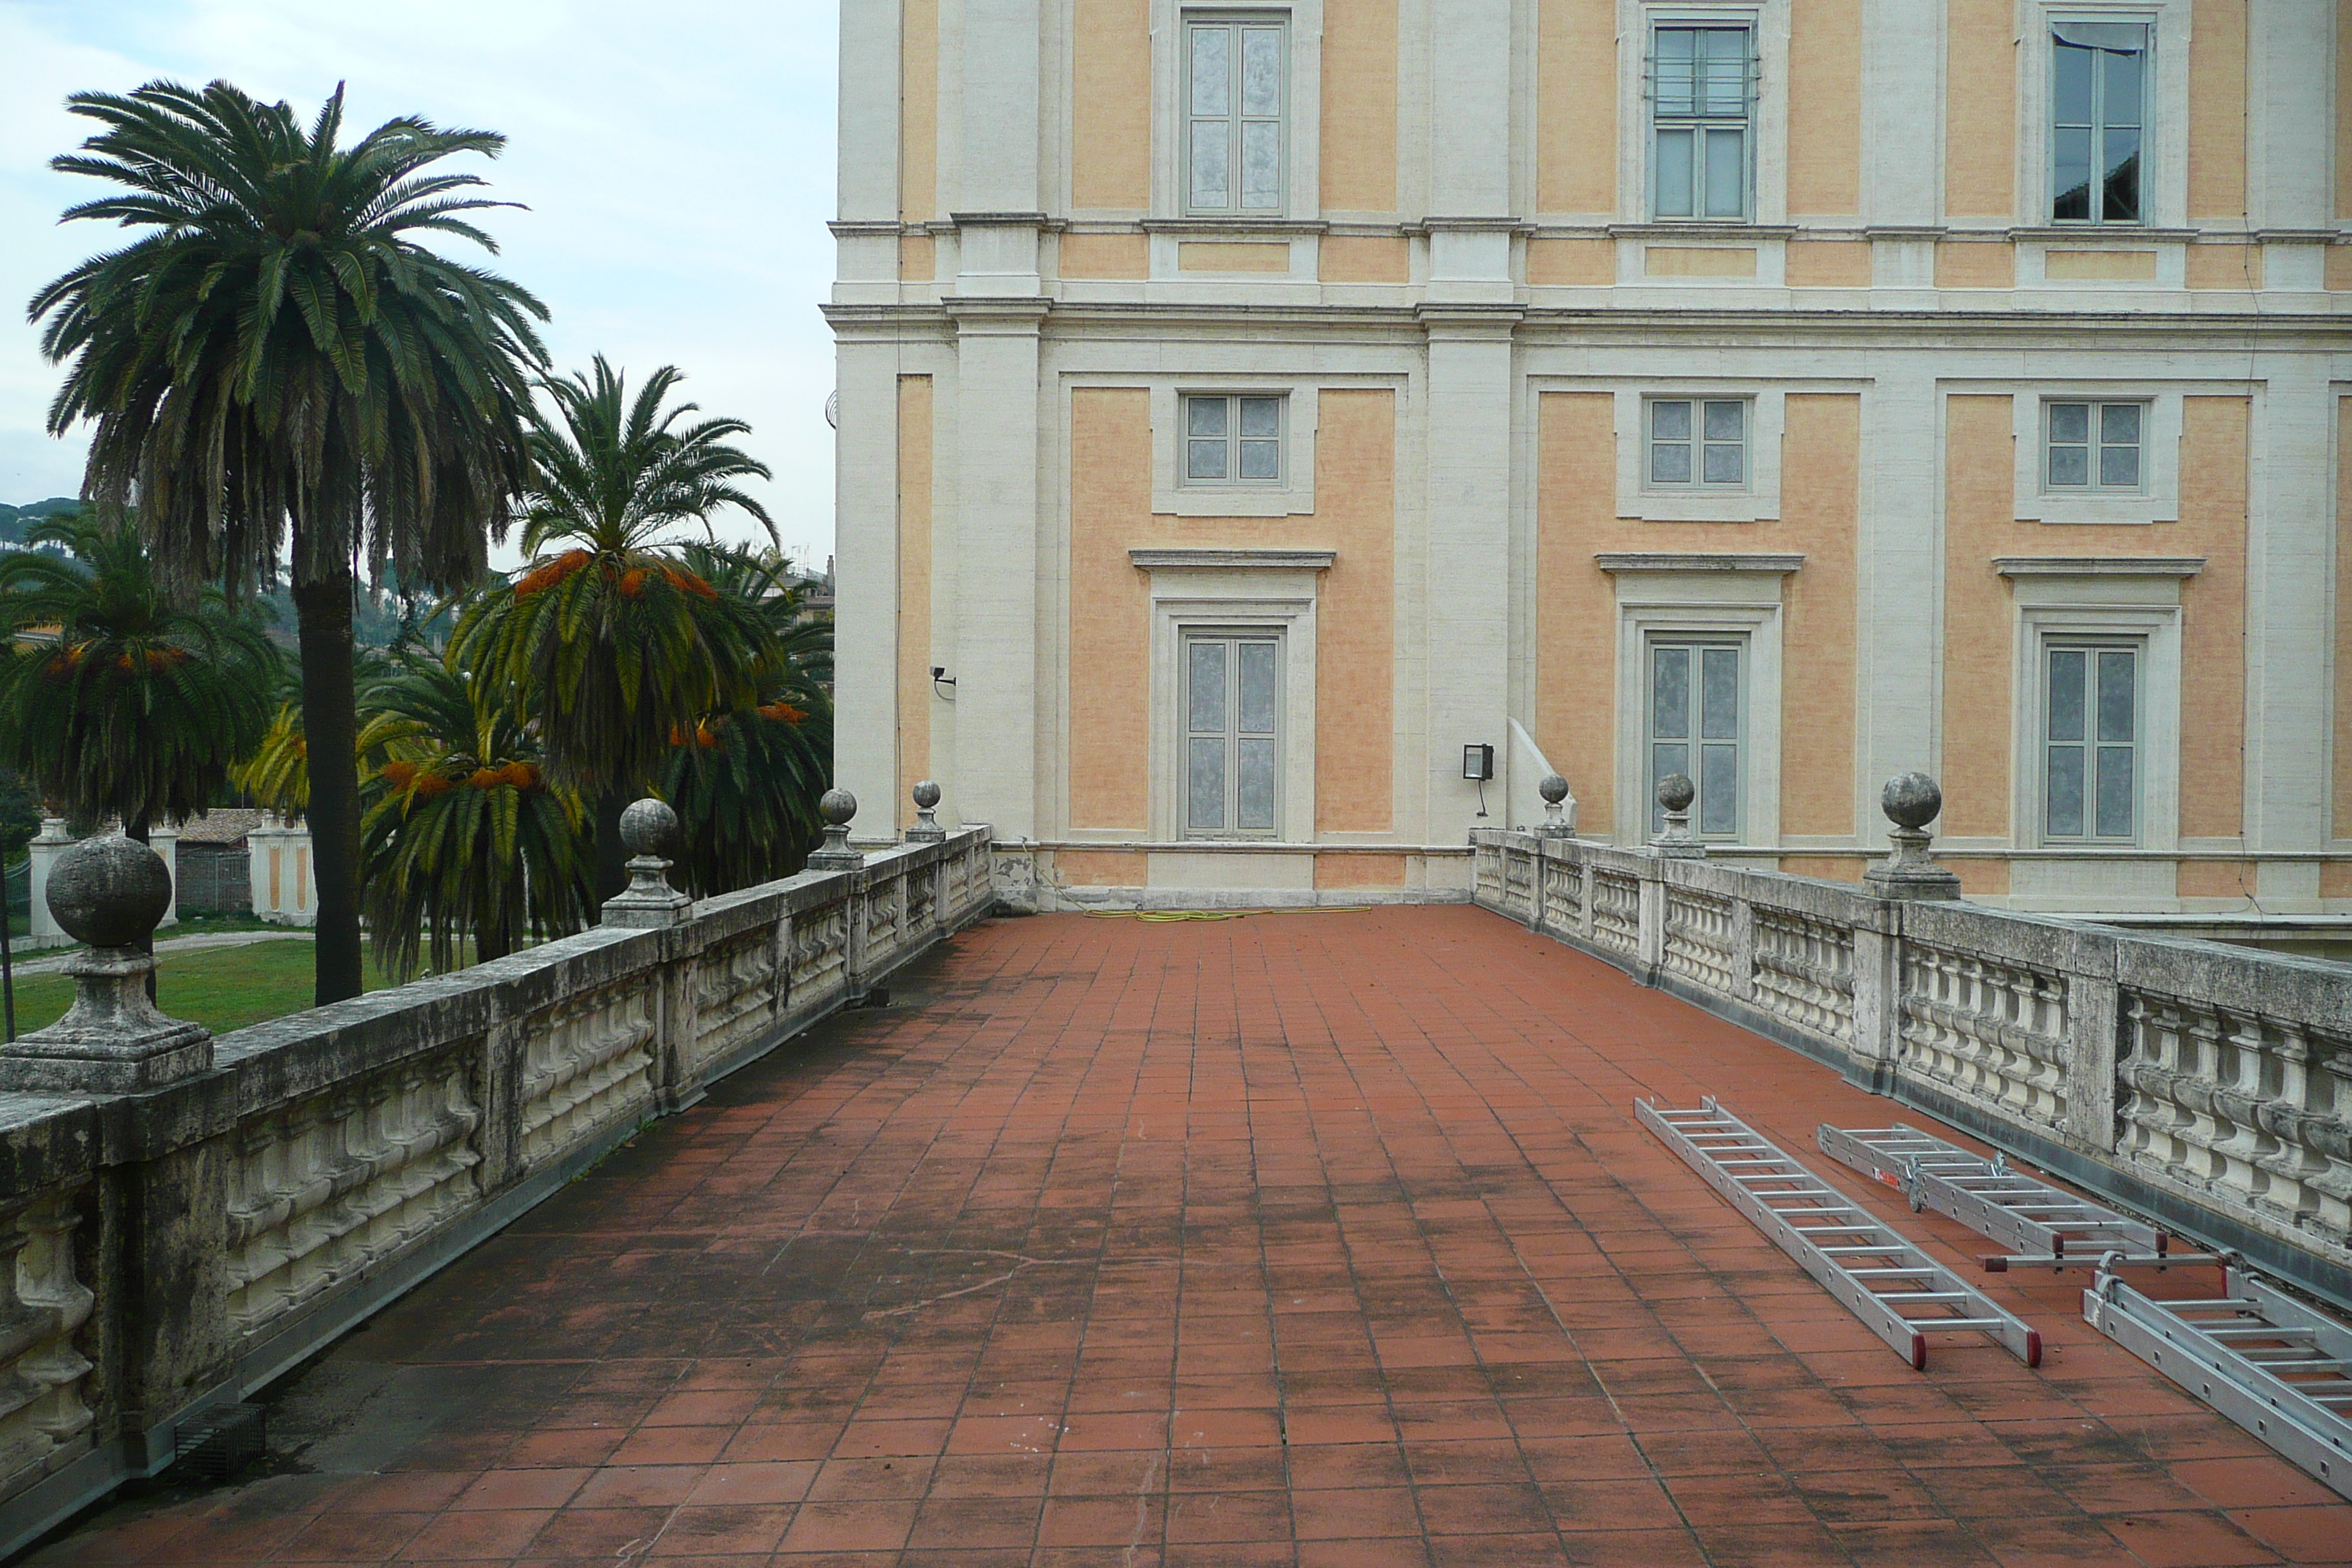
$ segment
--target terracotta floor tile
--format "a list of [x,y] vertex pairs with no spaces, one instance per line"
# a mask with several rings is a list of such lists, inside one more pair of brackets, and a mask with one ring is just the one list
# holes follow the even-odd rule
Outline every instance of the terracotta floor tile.
[[[2007,1276],[1993,1288],[2045,1331],[2042,1371],[1960,1335],[1938,1339],[1924,1375],[1899,1360],[1632,1120],[1637,1093],[1685,1103],[1711,1091],[1793,1150],[1822,1122],[1883,1122],[1886,1110],[1824,1068],[1473,908],[1386,908],[1171,924],[1057,916],[984,923],[901,973],[893,1007],[845,1014],[722,1082],[387,1310],[288,1390],[293,1400],[437,1378],[423,1426],[386,1426],[362,1467],[269,1479],[201,1500],[129,1500],[37,1555],[38,1563],[429,1561],[577,1568],[591,1563],[988,1568],[1432,1568],[1451,1563],[1998,1563],[2006,1568],[2315,1560],[2352,1540],[2352,1510],[2079,1322],[2079,1276]],[[1860,1201],[1966,1268],[1981,1239],[1874,1187]]]
[[2182,1510],[2150,1514],[2111,1514],[2100,1520],[2110,1534],[2152,1568],[2232,1568],[2241,1564],[2263,1564],[2282,1562],[2282,1557],[2222,1515]]

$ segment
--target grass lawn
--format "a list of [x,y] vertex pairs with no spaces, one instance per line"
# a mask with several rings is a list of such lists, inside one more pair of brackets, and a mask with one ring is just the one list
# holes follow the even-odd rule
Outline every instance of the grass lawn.
[[[280,940],[176,954],[166,953],[157,962],[158,1005],[173,1018],[201,1023],[216,1035],[308,1008],[313,996],[314,945],[309,941]],[[42,1027],[61,1018],[71,1000],[73,984],[68,975],[50,974],[18,979],[14,987],[18,1034]],[[371,992],[388,984],[371,960],[364,968],[364,985]],[[180,934],[168,927],[160,935]]]

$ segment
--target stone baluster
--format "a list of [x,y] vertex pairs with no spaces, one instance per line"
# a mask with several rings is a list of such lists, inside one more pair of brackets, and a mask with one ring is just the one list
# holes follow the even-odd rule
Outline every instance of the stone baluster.
[[142,1093],[208,1071],[213,1062],[212,1037],[203,1026],[172,1020],[158,1011],[145,990],[155,962],[144,947],[173,899],[170,874],[152,849],[117,833],[83,840],[60,853],[45,881],[47,907],[63,932],[88,945],[63,965],[76,984],[76,999],[59,1022],[19,1039],[0,1053],[0,1089],[110,1094]]
[[1869,867],[1864,878],[1870,891],[1882,898],[1919,900],[1957,900],[1962,896],[1958,875],[1936,863],[1927,849],[1932,837],[1925,827],[1941,813],[1942,798],[1937,781],[1921,772],[1909,772],[1888,780],[1882,793],[1882,810],[1895,826],[1889,835],[1895,848],[1887,859]]
[[1696,787],[1687,774],[1673,773],[1659,781],[1655,795],[1664,812],[1664,831],[1651,842],[1651,850],[1659,857],[1672,858],[1705,858],[1708,853],[1706,845],[1693,837],[1689,830],[1689,811],[1696,796]]
[[940,843],[948,837],[947,830],[936,821],[935,809],[942,797],[940,786],[933,781],[924,780],[914,784],[911,795],[918,810],[916,823],[905,831],[905,841],[910,843]]
[[622,815],[620,828],[624,843],[635,853],[626,865],[632,878],[631,886],[603,905],[603,923],[608,926],[647,929],[670,927],[683,922],[688,916],[692,900],[668,885],[665,875],[673,863],[666,855],[677,842],[680,820],[667,804],[649,797],[635,801]]
[[848,845],[848,825],[858,810],[856,799],[849,790],[836,786],[827,791],[820,799],[819,811],[825,823],[824,843],[808,857],[807,867],[810,870],[836,871],[861,869],[866,862],[864,855]]

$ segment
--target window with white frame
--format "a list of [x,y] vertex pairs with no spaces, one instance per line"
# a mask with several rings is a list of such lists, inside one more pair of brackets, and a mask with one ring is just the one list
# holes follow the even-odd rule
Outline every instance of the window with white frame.
[[1653,32],[1649,94],[1653,121],[1652,209],[1654,217],[1736,220],[1750,216],[1755,148],[1752,136],[1758,64],[1751,27],[1676,24],[1657,26]]
[[1284,478],[1284,398],[1278,395],[1195,394],[1183,395],[1184,481],[1192,486],[1241,485],[1279,487]]
[[2143,447],[2147,420],[2147,405],[2140,401],[2105,402],[2053,400],[2044,404],[2044,487],[2052,494],[2139,494],[2145,489]]
[[1663,810],[1655,801],[1656,785],[1677,773],[1691,778],[1697,794],[1691,808],[1691,831],[1705,838],[1737,839],[1740,829],[1745,671],[1742,645],[1736,641],[1673,639],[1650,642],[1647,721],[1653,834],[1664,830]]
[[1750,422],[1748,400],[1653,398],[1647,401],[1647,487],[1664,489],[1740,489],[1748,485],[1748,432]]
[[2051,217],[2057,223],[2144,224],[2150,30],[2146,21],[2053,21],[2051,104]]
[[1276,635],[1186,632],[1181,646],[1184,726],[1183,833],[1188,837],[1238,838],[1279,837],[1282,642]]
[[2043,645],[2043,838],[2057,843],[2133,844],[2138,839],[2141,713],[2141,648],[2131,643],[2050,641]]
[[1286,163],[1285,131],[1288,70],[1286,26],[1278,16],[1188,16],[1185,20],[1185,152],[1186,210],[1191,214],[1279,216],[1285,209]]

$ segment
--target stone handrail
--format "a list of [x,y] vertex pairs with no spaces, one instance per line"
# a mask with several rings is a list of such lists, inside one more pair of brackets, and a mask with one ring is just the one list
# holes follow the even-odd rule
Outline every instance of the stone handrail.
[[1838,1068],[1855,1083],[1902,1100],[2208,1243],[2242,1251],[2266,1269],[2352,1306],[2352,973],[2335,963],[1966,905],[1878,896],[1874,889],[1552,836],[1484,828],[1474,833],[1475,902],[1624,969],[1641,980]]
[[[654,1119],[692,1105],[711,1082],[874,989],[892,970],[991,910],[988,829],[971,826],[864,858],[857,869],[816,870],[677,909],[653,899],[651,920],[606,924],[500,960],[235,1032],[212,1042],[211,1068],[144,1093],[0,1092],[0,1557],[133,1475],[152,1474],[172,1459],[179,1432],[212,1408],[257,1390],[520,1215]],[[655,871],[648,885],[679,906]]]

